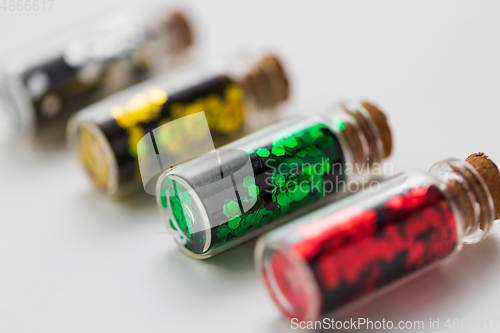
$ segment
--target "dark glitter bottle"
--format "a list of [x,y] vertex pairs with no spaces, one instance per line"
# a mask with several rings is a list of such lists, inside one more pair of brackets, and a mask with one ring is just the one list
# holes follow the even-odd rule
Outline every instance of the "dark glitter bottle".
[[[312,207],[323,197],[334,197],[358,189],[351,186],[353,180],[372,177],[371,169],[391,153],[392,137],[384,114],[370,103],[344,102],[337,105],[328,112],[291,118],[274,124],[210,153],[173,168],[160,176],[157,186],[158,205],[165,223],[184,252],[196,258],[207,258],[227,249],[276,226]],[[363,169],[365,173],[353,171],[353,167]]]
[[111,94],[144,80],[177,64],[185,56],[193,41],[192,30],[189,22],[181,12],[167,8],[156,8],[155,14],[148,9],[122,10],[108,15],[100,21],[52,36],[43,39],[43,44],[31,52],[27,49],[2,63],[0,79],[0,108],[9,121],[9,132],[26,136],[34,136],[38,139],[48,137],[52,139],[63,138],[67,119],[73,113]]
[[429,174],[417,173],[406,173],[383,182],[375,193],[360,193],[307,215],[262,237],[257,244],[256,257],[258,269],[272,298],[286,317],[306,321],[319,319],[323,315],[332,311],[337,311],[406,277],[412,276],[459,251],[462,243],[477,243],[486,236],[494,220],[499,218],[499,204],[500,174],[495,164],[481,153],[469,157],[466,162],[454,159],[442,161],[432,167]]

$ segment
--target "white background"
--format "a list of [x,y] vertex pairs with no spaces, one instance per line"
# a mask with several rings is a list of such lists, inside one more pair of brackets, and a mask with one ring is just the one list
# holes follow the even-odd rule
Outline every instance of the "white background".
[[[252,244],[247,243],[207,261],[195,261],[182,254],[165,231],[152,197],[144,195],[115,203],[94,192],[82,171],[63,145],[47,147],[11,142],[0,147],[0,332],[245,332],[291,332],[290,327],[270,300],[253,267]],[[393,162],[397,170],[426,170],[435,162],[448,157],[465,158],[470,152],[483,151],[500,161],[497,130],[500,118],[500,46],[500,3],[493,1],[298,1],[238,1],[200,0],[183,4],[197,21],[201,54],[207,57],[230,53],[249,45],[272,48],[282,55],[293,76],[293,100],[287,112],[311,112],[323,109],[336,100],[344,98],[369,98],[384,109],[389,116],[396,142]],[[448,264],[378,299],[372,304],[356,311],[355,315],[396,321],[440,319],[442,329],[447,318],[500,318],[500,228],[497,224],[490,237],[478,245],[468,246]],[[56,0],[50,12],[12,12],[0,10],[0,47],[2,52],[36,39],[43,41],[90,16],[119,8],[124,1]]]

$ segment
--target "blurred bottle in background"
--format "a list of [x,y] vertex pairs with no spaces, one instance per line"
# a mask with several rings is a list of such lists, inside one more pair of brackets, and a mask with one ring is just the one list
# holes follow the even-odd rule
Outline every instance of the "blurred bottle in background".
[[5,136],[7,132],[24,136],[31,136],[39,140],[48,136],[50,140],[63,138],[66,121],[72,113],[95,102],[100,99],[175,66],[184,59],[193,43],[193,34],[190,22],[182,12],[173,8],[155,6],[155,10],[140,8],[121,10],[117,13],[111,13],[97,23],[75,26],[73,31],[61,32],[57,37],[51,35],[11,56],[3,62],[0,71],[0,125]]

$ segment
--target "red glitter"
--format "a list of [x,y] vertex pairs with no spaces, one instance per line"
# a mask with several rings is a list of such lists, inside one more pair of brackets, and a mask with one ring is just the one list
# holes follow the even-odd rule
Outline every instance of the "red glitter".
[[[307,295],[303,287],[305,285],[305,281],[300,280],[300,275],[296,273],[295,268],[290,260],[285,255],[280,252],[275,252],[270,261],[268,269],[263,272],[263,278],[267,287],[271,290],[271,278],[286,301],[280,300],[276,293],[271,293],[273,299],[279,306],[284,315],[291,319],[292,318],[302,318],[306,316],[308,302],[307,301]],[[288,303],[289,306],[285,306],[284,303]]]
[[[331,310],[376,289],[447,256],[456,248],[457,234],[455,218],[448,204],[439,189],[434,186],[429,187],[419,186],[410,190],[386,192],[370,202],[374,207],[353,206],[339,211],[326,217],[317,219],[296,229],[291,247],[291,253],[309,264],[318,282],[323,295],[323,311]],[[290,297],[297,308],[304,298]],[[276,265],[274,269],[282,269]]]

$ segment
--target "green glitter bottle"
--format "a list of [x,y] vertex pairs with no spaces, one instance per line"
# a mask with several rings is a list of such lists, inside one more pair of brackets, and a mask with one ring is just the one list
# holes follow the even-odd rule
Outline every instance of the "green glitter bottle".
[[156,191],[158,204],[163,220],[179,245],[188,255],[200,259],[207,258],[260,234],[315,208],[326,200],[319,200],[326,197],[336,199],[352,191],[350,183],[377,176],[370,171],[392,152],[392,135],[384,113],[372,104],[347,101],[340,103],[324,113],[294,117],[274,124],[212,152],[167,170],[159,177]]

